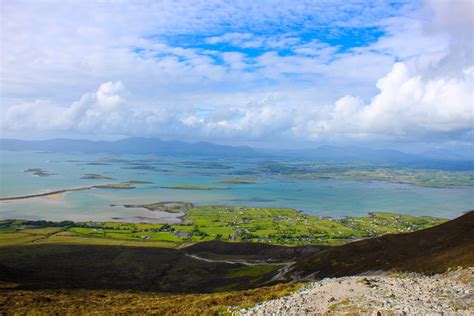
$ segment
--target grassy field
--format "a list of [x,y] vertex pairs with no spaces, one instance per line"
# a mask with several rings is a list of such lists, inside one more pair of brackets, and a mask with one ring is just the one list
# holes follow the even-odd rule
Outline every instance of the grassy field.
[[108,222],[94,222],[76,223],[68,221],[60,222],[9,220],[0,221],[0,246],[49,243],[88,244],[161,247],[166,248],[180,248],[198,242],[217,240],[233,242],[259,242],[280,245],[336,245],[363,238],[379,236],[387,234],[406,233],[430,227],[443,223],[445,219],[429,217],[419,217],[389,213],[374,213],[366,217],[351,217],[338,219],[314,217],[292,209],[282,209],[270,208],[262,209],[242,207],[208,206],[188,209],[181,224],[163,224]]
[[259,302],[273,299],[290,294],[300,288],[299,284],[292,283],[290,284],[282,284],[250,290],[205,294],[172,294],[126,291],[86,290],[57,290],[23,291],[19,290],[7,291],[0,290],[0,310],[12,314],[29,314],[33,315],[56,314],[74,315],[107,314],[127,314],[142,315],[146,314],[169,315],[230,315],[232,310],[252,306]]
[[[474,252],[472,242],[474,211],[432,228],[405,234],[386,235],[379,238],[367,239],[337,247],[320,246],[286,247],[255,243],[229,243],[216,241],[196,244],[184,249],[90,245],[33,244],[2,247],[0,253],[0,314],[147,314],[152,313],[164,315],[184,314],[189,315],[203,314],[208,315],[228,314],[243,307],[291,293],[302,285],[293,283],[281,284],[274,283],[306,276],[321,278],[359,274],[368,271],[414,271],[422,273],[439,273],[456,266],[472,266]],[[79,226],[67,226],[68,222],[49,223],[50,227],[26,228],[23,221],[9,223],[23,226],[20,232],[30,237],[39,238],[46,236],[50,238],[63,234],[83,234]],[[394,219],[400,224],[403,218],[399,215],[382,213],[369,218],[328,220],[333,221],[347,221],[338,224],[366,227],[368,222],[377,223],[386,230]],[[250,256],[261,257],[252,265],[221,260],[203,260],[206,254],[244,260]],[[286,280],[275,281],[274,277],[283,266],[288,267]],[[428,225],[425,218],[410,218],[411,227]],[[20,233],[11,224],[0,229],[3,234]],[[118,227],[127,230],[123,223],[114,223]],[[135,224],[142,228],[148,228],[150,224]],[[108,240],[104,238],[88,237],[92,240]],[[269,264],[270,260],[277,259],[279,263]],[[289,266],[284,264],[290,260],[295,263]],[[214,210],[207,208],[208,214]]]

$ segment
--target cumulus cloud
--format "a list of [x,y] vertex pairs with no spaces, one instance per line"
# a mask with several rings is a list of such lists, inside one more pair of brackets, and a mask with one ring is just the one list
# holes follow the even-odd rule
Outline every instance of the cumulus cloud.
[[43,131],[47,130],[81,132],[89,134],[124,135],[150,132],[151,127],[167,119],[166,113],[157,111],[147,111],[140,107],[133,107],[125,98],[127,93],[122,83],[118,82],[106,82],[100,85],[96,91],[84,94],[79,100],[66,107],[54,104],[49,101],[37,101],[30,103],[23,103],[8,108],[4,116],[3,129],[8,130],[30,130]]
[[2,119],[2,131],[7,132],[25,130],[42,132],[46,131],[65,132],[115,136],[120,135],[146,135],[176,137],[200,137],[226,139],[260,139],[281,133],[291,127],[290,112],[267,98],[253,102],[225,107],[212,107],[205,109],[193,106],[186,109],[166,106],[157,106],[147,107],[134,105],[132,101],[127,99],[128,92],[121,81],[103,83],[95,91],[84,94],[79,100],[66,107],[55,104],[47,100],[40,100],[29,103],[22,103],[9,107]]
[[331,135],[350,137],[400,137],[410,139],[419,139],[433,133],[462,134],[472,130],[474,121],[474,80],[468,73],[463,79],[453,78],[446,78],[423,80],[420,75],[411,75],[405,63],[396,63],[390,73],[378,81],[377,87],[380,91],[367,105],[362,99],[349,95],[338,100],[330,111],[327,118],[317,118],[304,123],[304,126],[299,128],[299,132],[306,132],[315,138]]
[[425,80],[419,75],[410,73],[409,68],[403,63],[396,63],[391,72],[377,82],[378,94],[366,103],[362,98],[350,95],[340,98],[333,104],[318,107],[304,106],[279,94],[263,96],[254,95],[252,101],[236,100],[231,104],[221,107],[217,105],[203,110],[196,107],[189,107],[186,111],[173,107],[155,106],[147,109],[141,106],[135,106],[126,98],[127,91],[121,82],[108,82],[101,84],[97,90],[86,94],[68,107],[62,107],[46,101],[19,104],[8,109],[5,116],[4,128],[11,130],[25,129],[42,131],[46,130],[67,131],[113,135],[164,135],[178,137],[185,137],[191,134],[195,137],[226,140],[235,139],[259,140],[273,138],[320,139],[397,139],[422,140],[431,135],[464,135],[472,131],[474,119],[474,106],[473,102],[474,80],[472,68],[465,69],[464,78],[442,78]]
[[[142,6],[128,6],[124,3],[95,8],[89,4],[71,6],[67,3],[58,4],[61,10],[51,12],[48,6],[34,3],[24,6],[10,2],[4,9],[9,18],[0,39],[3,47],[0,71],[2,88],[1,129],[10,135],[27,130],[34,136],[46,131],[79,135],[140,135],[181,138],[205,138],[211,140],[307,141],[337,139],[400,139],[410,141],[437,141],[467,139],[472,143],[473,127],[473,1],[458,0],[455,5],[446,5],[446,1],[427,0],[420,11],[405,3],[392,7],[376,1],[367,7],[358,3],[340,9],[332,2],[272,5],[249,2],[226,4],[216,0],[200,4],[184,10],[170,2],[146,3]],[[384,32],[375,42],[345,47],[338,40],[331,44],[330,36],[350,28],[376,27]],[[294,29],[302,25],[317,35],[327,23],[331,29],[325,39],[305,38]],[[175,34],[190,36],[183,44]],[[265,33],[273,28],[284,29],[279,33]],[[248,32],[250,23],[257,32]],[[117,17],[124,17],[124,22],[117,23]],[[229,27],[229,16],[235,17]],[[72,7],[77,7],[79,18]]]

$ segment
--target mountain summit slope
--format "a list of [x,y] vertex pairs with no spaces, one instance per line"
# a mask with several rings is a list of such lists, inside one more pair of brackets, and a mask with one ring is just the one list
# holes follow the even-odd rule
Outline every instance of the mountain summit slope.
[[385,271],[394,270],[430,273],[438,273],[443,272],[452,267],[461,266],[474,266],[474,211],[470,211],[455,219],[434,227],[410,233],[390,235],[354,242],[344,245],[330,248],[319,253],[306,255],[296,259],[296,263],[289,272],[289,276],[301,279],[318,279],[328,277],[337,277],[354,275],[370,271],[384,270]]

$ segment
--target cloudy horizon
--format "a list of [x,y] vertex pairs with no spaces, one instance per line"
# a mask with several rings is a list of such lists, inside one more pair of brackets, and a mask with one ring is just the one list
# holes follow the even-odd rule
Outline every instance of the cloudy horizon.
[[1,137],[32,139],[63,137],[101,139],[115,139],[133,136],[158,137],[165,139],[202,140],[231,144],[248,144],[263,147],[306,147],[324,143],[358,144],[412,149],[436,147],[472,149],[474,144],[474,57],[473,52],[474,2],[470,0],[382,1],[321,1],[315,2],[269,1],[209,1],[192,3],[187,1],[99,1],[1,1]]

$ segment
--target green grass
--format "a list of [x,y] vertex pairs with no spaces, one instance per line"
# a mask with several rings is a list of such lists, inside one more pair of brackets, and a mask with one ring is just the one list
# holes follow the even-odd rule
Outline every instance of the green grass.
[[314,217],[291,209],[258,209],[242,207],[227,207],[209,206],[190,210],[186,213],[185,222],[194,224],[200,230],[214,237],[220,234],[220,240],[263,242],[288,245],[317,244],[330,244],[339,243],[346,240],[377,236],[389,233],[399,233],[408,232],[433,226],[441,223],[446,220],[428,217],[417,217],[397,214],[381,213],[375,213],[367,217],[355,217],[344,219],[331,219]]
[[245,266],[241,268],[233,270],[226,275],[225,278],[251,277],[257,277],[270,273],[274,272],[282,267],[281,265],[270,265],[266,264],[268,265],[255,265]]
[[193,243],[212,240],[260,242],[290,246],[312,244],[335,245],[358,239],[379,236],[386,234],[406,233],[434,226],[443,223],[445,219],[423,216],[419,217],[392,213],[373,213],[369,216],[341,218],[337,219],[316,217],[291,209],[265,208],[261,209],[241,207],[205,206],[186,210],[186,214],[181,224],[170,225],[146,223],[96,222],[78,223],[68,222],[56,223],[43,221],[33,222],[13,220],[0,222],[0,246],[34,243],[71,243],[128,245],[178,247]]

